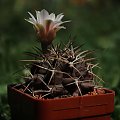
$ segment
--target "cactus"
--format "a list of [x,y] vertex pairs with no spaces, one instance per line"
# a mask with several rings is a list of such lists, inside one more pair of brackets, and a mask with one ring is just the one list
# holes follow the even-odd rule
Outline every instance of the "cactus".
[[[49,30],[55,31],[54,36],[56,33],[56,28],[57,30],[65,27],[61,26],[58,26],[65,22],[60,21],[64,15],[60,14],[55,18],[55,15],[51,14],[50,15],[44,10],[40,12],[38,11],[36,12],[37,16],[37,21],[31,13],[29,13],[32,18],[29,18],[27,21],[33,24],[40,36],[40,40],[42,47],[42,51],[39,47],[35,47],[35,52],[33,53],[28,52],[26,53],[34,57],[33,58],[32,60],[20,60],[26,62],[27,62],[26,67],[29,71],[29,76],[25,77],[25,83],[19,85],[13,86],[15,87],[22,90],[22,91],[35,97],[43,99],[50,98],[60,98],[74,96],[80,96],[88,94],[94,92],[97,87],[99,87],[98,85],[99,81],[104,81],[92,72],[94,67],[98,67],[99,68],[98,64],[93,64],[92,61],[96,59],[88,56],[95,51],[86,50],[82,51],[80,46],[75,46],[74,48],[73,42],[70,40],[62,49],[60,44],[54,46],[52,43],[53,39],[55,36],[50,37],[50,40],[48,37]],[[55,27],[53,27],[46,32],[44,33],[44,37],[43,38],[42,30],[49,26],[50,28],[51,24]],[[44,21],[47,21],[49,21],[48,20],[52,22],[47,23],[46,26],[42,26]],[[45,20],[41,22],[39,18],[43,15]],[[54,15],[54,20],[49,18]],[[97,77],[98,81],[95,80]],[[48,17],[49,19],[45,18]]]

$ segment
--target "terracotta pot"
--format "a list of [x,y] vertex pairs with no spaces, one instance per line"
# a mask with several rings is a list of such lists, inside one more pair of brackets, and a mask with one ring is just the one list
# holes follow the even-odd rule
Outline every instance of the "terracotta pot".
[[9,85],[8,88],[8,100],[11,110],[12,120],[61,120],[66,119],[71,120],[75,119],[78,120],[110,120],[110,114],[113,112],[114,108],[114,95],[115,95],[114,91],[106,89],[104,89],[106,93],[107,94],[95,95],[90,95],[75,97],[64,98],[56,99],[37,99],[16,89],[12,87],[14,85]]

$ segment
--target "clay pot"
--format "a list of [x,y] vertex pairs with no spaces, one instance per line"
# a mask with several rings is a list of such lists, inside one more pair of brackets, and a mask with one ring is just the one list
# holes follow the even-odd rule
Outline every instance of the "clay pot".
[[114,91],[106,89],[104,89],[105,93],[106,94],[94,95],[88,95],[84,96],[72,97],[56,99],[39,99],[31,96],[22,92],[21,91],[14,88],[13,85],[9,85],[8,88],[8,100],[10,107],[11,110],[12,120],[60,120],[69,119],[73,120],[77,119],[84,120],[110,120],[110,114],[113,112],[114,108],[114,95],[115,95]]

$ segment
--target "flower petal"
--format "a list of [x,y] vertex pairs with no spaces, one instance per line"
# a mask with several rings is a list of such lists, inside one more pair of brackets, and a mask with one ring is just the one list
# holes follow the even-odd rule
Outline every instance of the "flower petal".
[[40,12],[41,18],[43,21],[47,19],[49,17],[49,13],[44,9]]
[[57,15],[56,19],[54,20],[57,21],[61,21],[61,20],[64,16],[62,12],[61,14]]
[[41,24],[41,16],[40,11],[36,11],[37,22],[40,24]]
[[32,18],[36,23],[36,20],[34,16],[29,12],[28,13]]
[[45,27],[46,35],[50,29],[51,23],[52,25],[52,20],[46,20],[45,23],[46,29]]
[[56,27],[58,27],[62,24],[67,22],[71,22],[69,21],[60,22],[62,21],[57,21],[55,22],[54,23],[53,29]]
[[45,33],[45,29],[42,24],[36,24],[35,27],[37,31],[38,36],[43,39],[40,40],[42,41],[40,42],[44,42],[45,37],[46,37]]
[[60,29],[66,29],[66,27],[62,26],[57,27]]
[[61,29],[66,29],[66,27],[62,26],[60,26],[56,28],[55,29],[56,32],[60,30]]
[[50,20],[55,21],[55,14],[53,13],[52,12],[49,16],[49,18]]
[[35,24],[37,23],[31,18],[27,19],[25,19],[26,21],[34,25]]

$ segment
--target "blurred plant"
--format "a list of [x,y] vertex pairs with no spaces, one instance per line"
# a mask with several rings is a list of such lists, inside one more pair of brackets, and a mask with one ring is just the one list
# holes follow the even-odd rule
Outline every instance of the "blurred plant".
[[[5,97],[7,96],[3,97],[5,96],[1,96],[0,99],[0,120],[11,120],[10,118],[10,114],[9,110],[10,112],[9,105],[5,103],[8,103],[6,102],[6,98]],[[4,102],[3,103],[3,101],[4,101]]]

